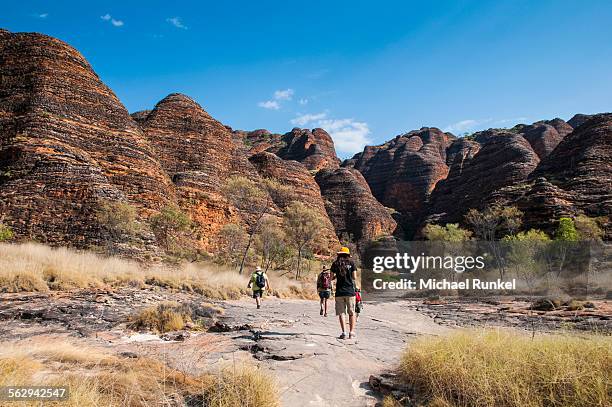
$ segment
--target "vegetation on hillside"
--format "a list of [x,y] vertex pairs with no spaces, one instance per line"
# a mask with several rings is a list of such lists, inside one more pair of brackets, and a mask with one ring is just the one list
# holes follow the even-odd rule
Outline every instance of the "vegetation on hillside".
[[[52,248],[35,243],[15,244],[0,244],[0,292],[64,290],[82,288],[136,287],[155,286],[173,290],[198,293],[213,299],[236,299],[243,295],[247,295],[251,292],[247,288],[248,276],[242,276],[226,267],[208,263],[183,263],[173,266],[163,264],[147,265],[115,257],[100,256],[92,252],[75,250],[66,248]],[[292,280],[278,276],[273,276],[274,284],[271,294],[281,297],[313,298],[317,295],[310,282]]]

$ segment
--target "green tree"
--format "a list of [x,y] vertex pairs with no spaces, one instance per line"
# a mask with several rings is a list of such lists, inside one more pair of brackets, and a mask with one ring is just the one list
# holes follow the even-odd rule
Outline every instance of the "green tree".
[[571,218],[565,217],[559,219],[559,223],[557,229],[555,233],[555,240],[559,241],[570,242],[574,242],[579,240],[579,235],[574,222]]
[[159,213],[151,216],[150,221],[151,228],[161,246],[168,252],[172,252],[181,251],[179,246],[183,241],[186,235],[191,229],[192,223],[189,217],[176,206],[169,205],[162,208]]
[[510,245],[508,258],[510,266],[515,272],[517,276],[523,280],[532,291],[535,287],[538,278],[545,274],[546,268],[546,252],[551,239],[547,234],[537,229],[531,229],[526,232],[521,232],[515,235],[508,235],[503,239]]
[[467,223],[471,225],[476,237],[486,242],[495,260],[501,279],[503,279],[506,270],[505,259],[502,253],[502,248],[496,238],[504,231],[510,235],[514,235],[521,226],[523,213],[515,207],[508,207],[499,202],[496,202],[488,206],[482,211],[471,208],[465,217]]
[[519,230],[522,223],[522,219],[523,213],[515,207],[511,206],[505,206],[498,202],[496,202],[480,211],[473,208],[469,210],[465,217],[466,222],[471,225],[474,233],[477,238],[487,241],[494,241],[500,232],[504,231],[508,234],[513,235]]
[[520,232],[515,235],[508,235],[503,239],[506,241],[551,241],[550,237],[544,232],[538,229],[531,229],[525,232]]
[[264,219],[256,237],[255,244],[261,256],[261,265],[266,271],[275,266],[277,267],[281,264],[284,264],[291,255],[291,251],[286,243],[286,237],[284,231],[278,224],[277,220],[269,216]]
[[288,188],[271,179],[265,179],[262,183],[257,183],[250,179],[243,176],[234,176],[229,178],[224,188],[224,192],[233,206],[240,211],[246,226],[248,237],[243,253],[242,259],[240,264],[239,273],[243,273],[245,262],[255,236],[259,229],[265,216],[270,213],[274,205],[274,199],[281,199],[287,194]]
[[224,263],[228,263],[233,267],[237,267],[240,263],[242,256],[242,250],[246,243],[248,236],[244,228],[236,224],[231,223],[223,226],[217,235],[220,247],[220,258]]
[[136,209],[130,204],[123,202],[119,202],[103,201],[96,213],[97,220],[103,229],[103,233],[106,244],[106,249],[109,254],[114,254],[116,250],[116,243],[129,239],[135,235],[138,230],[138,225],[136,221]]
[[601,241],[604,235],[603,229],[600,226],[601,218],[591,218],[585,215],[579,215],[575,218],[574,222],[576,230],[577,231],[579,240],[588,241],[594,241],[598,242]]
[[579,235],[574,222],[570,217],[563,217],[559,219],[558,226],[555,232],[555,243],[552,248],[553,249],[551,265],[556,262],[558,266],[557,269],[557,277],[559,277],[563,270],[565,265],[568,253],[571,247],[572,242],[576,242],[579,241]]
[[424,229],[423,233],[427,240],[434,241],[457,242],[461,242],[469,240],[471,237],[472,233],[468,230],[460,228],[456,222],[452,224],[447,224],[443,226],[432,224],[427,224]]
[[14,236],[13,230],[7,225],[5,225],[1,220],[0,222],[0,242],[11,240]]
[[243,219],[247,227],[246,231],[248,236],[240,264],[239,273],[242,274],[247,256],[255,235],[259,229],[264,216],[269,212],[273,204],[272,198],[263,187],[254,182],[254,181],[243,176],[234,176],[229,179],[224,188],[226,195],[233,206],[243,214]]
[[297,255],[296,279],[301,277],[301,260],[307,249],[312,249],[320,235],[324,225],[323,220],[317,211],[308,207],[301,202],[293,201],[286,209],[283,216],[285,229],[288,241],[295,248]]

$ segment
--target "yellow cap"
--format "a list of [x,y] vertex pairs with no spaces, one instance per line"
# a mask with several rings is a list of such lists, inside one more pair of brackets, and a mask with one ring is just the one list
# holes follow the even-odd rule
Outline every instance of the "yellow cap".
[[339,254],[350,254],[350,249],[347,247],[343,247],[336,253]]

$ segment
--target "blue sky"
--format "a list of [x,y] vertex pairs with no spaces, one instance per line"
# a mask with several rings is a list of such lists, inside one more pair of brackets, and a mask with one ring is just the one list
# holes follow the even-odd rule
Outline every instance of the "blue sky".
[[109,85],[131,112],[152,107],[168,93],[181,92],[194,98],[216,118],[236,129],[264,128],[283,133],[294,127],[325,127],[335,139],[339,154],[346,158],[367,144],[378,144],[401,133],[424,126],[436,126],[458,134],[490,127],[509,127],[517,123],[556,117],[568,119],[576,112],[589,113],[612,110],[612,2],[604,0],[574,1],[331,1],[142,1],[94,1],[4,1],[0,13],[0,27],[15,31],[37,31],[57,37],[76,47],[90,62],[103,81]]

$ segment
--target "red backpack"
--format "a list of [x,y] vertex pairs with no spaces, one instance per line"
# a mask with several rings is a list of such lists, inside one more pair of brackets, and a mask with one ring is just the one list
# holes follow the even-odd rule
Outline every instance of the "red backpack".
[[332,281],[331,277],[331,273],[325,272],[321,272],[318,278],[317,284],[317,288],[325,290],[327,290],[331,289],[331,281]]

